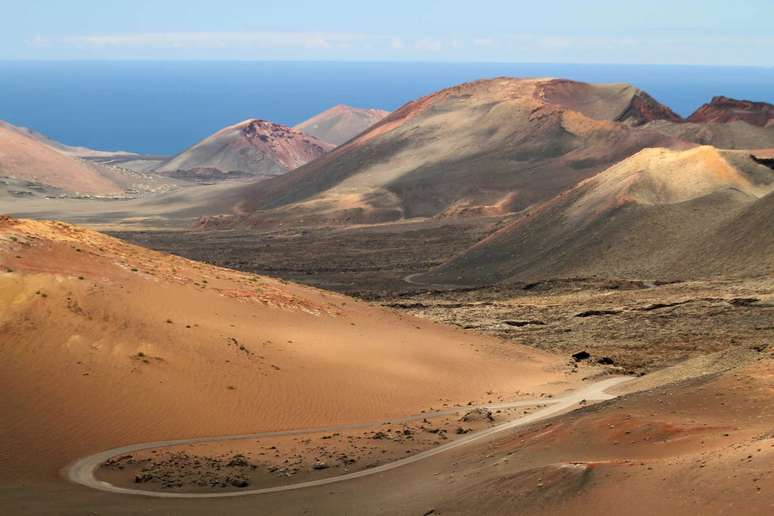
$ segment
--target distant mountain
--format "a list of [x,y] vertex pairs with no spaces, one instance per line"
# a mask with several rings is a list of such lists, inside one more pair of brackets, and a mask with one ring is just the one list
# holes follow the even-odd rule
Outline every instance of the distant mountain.
[[335,145],[343,144],[361,133],[388,115],[388,111],[377,109],[362,109],[344,105],[337,105],[295,126],[294,129]]
[[286,126],[263,120],[249,119],[221,130],[189,148],[160,166],[156,171],[166,175],[188,179],[206,178],[211,179],[230,177],[256,176],[261,177],[283,174],[319,157],[335,146]]
[[117,182],[103,174],[99,167],[72,156],[53,146],[48,139],[34,132],[4,122],[0,124],[0,176],[26,181],[69,192],[104,195],[121,193],[123,189]]
[[766,127],[774,124],[774,105],[764,102],[757,102],[746,100],[738,100],[722,96],[716,96],[708,103],[703,105],[688,117],[687,121],[698,123],[726,123],[736,121],[740,121],[760,127]]
[[407,104],[333,152],[289,174],[252,186],[242,187],[240,210],[255,213],[254,222],[272,216],[284,219],[295,215],[333,222],[373,222],[415,217],[500,214],[518,211],[545,200],[646,147],[684,145],[674,137],[648,128],[648,121],[674,121],[678,116],[637,88],[624,84],[595,85],[563,80],[498,78],[457,85]]
[[456,284],[486,284],[504,281],[527,281],[552,277],[589,277],[688,278],[710,275],[715,272],[765,274],[774,272],[774,234],[771,230],[771,221],[774,216],[774,169],[744,151],[723,151],[707,146],[681,151],[660,148],[644,150],[520,216],[512,223],[435,270],[418,277],[419,281]]
[[80,158],[110,158],[119,157],[124,158],[139,157],[139,154],[127,151],[102,151],[80,146],[70,146],[54,140],[45,135],[28,128],[19,126],[15,126],[6,122],[0,121],[0,126],[16,132],[34,139],[51,147],[67,155]]

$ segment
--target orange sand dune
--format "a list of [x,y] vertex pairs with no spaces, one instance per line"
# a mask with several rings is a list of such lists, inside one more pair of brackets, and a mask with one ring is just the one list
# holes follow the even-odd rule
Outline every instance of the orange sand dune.
[[0,218],[0,409],[4,422],[0,427],[0,478],[19,480],[49,474],[83,454],[131,442],[295,428],[387,418],[454,403],[539,392],[558,392],[568,387],[559,358],[526,348],[472,335],[401,315],[338,295],[262,277],[231,271],[139,248],[95,232],[56,222],[38,222]]

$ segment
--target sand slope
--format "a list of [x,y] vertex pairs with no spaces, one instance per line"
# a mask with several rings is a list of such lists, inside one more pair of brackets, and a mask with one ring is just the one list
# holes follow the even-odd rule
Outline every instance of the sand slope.
[[322,112],[307,120],[295,126],[294,129],[334,145],[340,145],[348,141],[361,133],[388,115],[388,111],[377,109],[362,109],[340,104]]
[[192,436],[220,435],[373,420],[416,413],[447,401],[463,403],[505,393],[558,391],[568,387],[559,359],[534,350],[445,328],[337,295],[270,279],[226,270],[138,248],[91,231],[56,222],[35,222],[2,218],[0,224],[0,388],[4,393],[0,405],[4,423],[0,428],[0,477],[20,481],[33,475],[53,475],[59,467],[83,454],[127,443]]
[[361,222],[393,220],[401,218],[489,213],[494,214],[516,211],[546,199],[647,146],[676,144],[672,136],[634,126],[644,121],[673,116],[657,103],[641,101],[643,93],[629,85],[593,85],[548,79],[525,80],[500,78],[459,85],[408,103],[347,144],[292,173],[243,190],[244,211],[271,210],[275,212],[255,214],[257,219],[275,216],[285,219],[312,216],[326,221]]
[[250,119],[224,128],[181,153],[159,167],[156,172],[172,175],[195,175],[197,170],[210,170],[223,175],[271,176],[284,173],[319,157],[332,148],[332,145],[285,126],[262,120]]
[[703,276],[722,271],[728,274],[763,274],[774,269],[771,252],[774,236],[767,218],[774,214],[771,201],[774,189],[774,170],[752,160],[748,151],[722,151],[706,146],[683,151],[646,149],[521,216],[512,223],[439,268],[415,279],[445,283],[490,283],[507,280],[576,276],[679,278]]

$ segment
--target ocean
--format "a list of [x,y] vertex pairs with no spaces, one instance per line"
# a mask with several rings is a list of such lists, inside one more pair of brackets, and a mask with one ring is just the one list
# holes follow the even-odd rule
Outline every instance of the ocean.
[[174,62],[114,61],[0,61],[0,118],[16,125],[26,126],[64,143],[104,150],[125,150],[157,155],[173,155],[224,126],[255,116],[291,126],[338,103],[392,110],[410,100],[456,83],[498,76],[535,77],[560,77],[591,82],[629,82],[643,89],[684,116],[715,95],[774,102],[774,68],[732,67],[482,63],[260,62],[246,61],[184,61]]

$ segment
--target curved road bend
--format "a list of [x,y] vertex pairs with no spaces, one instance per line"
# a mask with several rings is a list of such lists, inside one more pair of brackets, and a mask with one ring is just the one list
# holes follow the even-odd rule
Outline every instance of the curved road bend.
[[[162,492],[119,487],[97,479],[94,474],[100,464],[113,457],[148,449],[207,442],[215,442],[344,430],[375,426],[383,423],[370,423],[250,434],[174,440],[135,444],[103,451],[77,460],[66,471],[68,479],[75,483],[106,492],[162,498],[221,498],[274,493],[330,484],[364,477],[385,472],[461,447],[503,431],[523,426],[549,418],[574,406],[583,400],[598,401],[612,399],[616,397],[605,392],[610,387],[628,381],[630,377],[618,377],[599,381],[560,398],[532,400],[478,406],[489,408],[509,408],[525,406],[549,405],[533,413],[512,421],[506,422],[402,459],[372,468],[327,478],[273,487],[216,493],[196,493]],[[458,407],[452,410],[421,414],[398,419],[390,419],[389,423],[396,424],[424,418],[452,414],[477,407]]]

